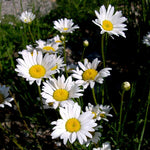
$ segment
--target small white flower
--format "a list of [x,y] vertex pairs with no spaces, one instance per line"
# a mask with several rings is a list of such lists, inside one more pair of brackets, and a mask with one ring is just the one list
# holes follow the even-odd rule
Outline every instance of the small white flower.
[[150,46],[150,32],[148,32],[146,36],[143,37],[143,44],[147,44],[145,45]]
[[100,130],[98,129],[103,127],[99,125],[100,126],[98,126],[94,128],[95,132],[92,133],[92,138],[88,138],[87,142],[85,143],[86,145],[86,147],[88,147],[90,143],[95,144],[96,144],[100,141],[101,133],[97,130]]
[[[78,65],[80,66],[75,69],[77,70],[73,70],[73,72],[72,76],[77,79],[79,79],[75,82],[79,85],[82,85],[85,90],[90,84],[91,89],[92,88],[93,88],[95,84],[95,82],[97,82],[101,84],[102,84],[104,80],[103,78],[104,78],[110,75],[109,69],[110,70],[112,69],[110,68],[104,68],[98,72],[97,69],[96,71],[98,65],[100,62],[97,58],[93,60],[92,63],[88,62],[88,59],[84,59],[84,64],[80,62],[78,62]],[[83,70],[79,70],[79,68],[80,67]]]
[[12,97],[8,97],[9,95],[9,87],[7,87],[4,85],[0,85],[0,107],[4,108],[4,105],[9,105],[7,106],[12,107],[12,104],[9,102],[13,101],[13,98]]
[[48,39],[48,42],[54,42],[60,45],[62,45],[62,41],[59,36],[60,35],[55,35],[57,36],[52,37],[54,38]]
[[50,69],[53,70],[54,70],[58,72],[59,74],[60,72],[60,70],[64,70],[64,66],[67,64],[64,64],[63,57],[62,59],[59,55],[57,58],[57,55],[52,55],[54,54],[50,55],[52,61],[53,59],[56,63],[56,65],[52,68]]
[[60,51],[59,46],[59,44],[51,41],[48,42],[47,40],[47,42],[42,40],[38,40],[37,42],[36,40],[37,45],[36,48],[40,50],[42,50],[43,53],[50,53],[50,54],[54,53],[58,53]]
[[27,52],[30,52],[33,56],[33,51],[37,49],[33,48],[33,46],[31,45],[26,45],[26,49],[22,49],[24,50],[17,52],[22,55]]
[[73,80],[72,82],[72,78],[70,75],[66,80],[63,74],[61,77],[59,75],[58,79],[50,78],[49,81],[43,82],[44,85],[42,89],[44,91],[40,94],[42,94],[42,97],[46,99],[46,103],[53,103],[53,106],[55,110],[60,104],[60,106],[64,106],[67,102],[68,105],[68,103],[72,103],[72,98],[78,98],[84,94],[80,93],[80,92],[84,91],[80,89],[74,82]]
[[99,105],[97,105],[95,106],[90,103],[87,104],[89,105],[85,107],[85,110],[88,111],[92,112],[94,115],[93,119],[97,120],[101,120],[100,119],[99,115],[100,113]]
[[124,38],[126,37],[123,31],[127,30],[126,26],[127,25],[123,23],[127,20],[126,18],[122,16],[122,12],[120,11],[116,11],[115,15],[114,12],[114,7],[110,5],[109,4],[107,11],[104,5],[103,4],[100,8],[99,12],[95,11],[95,13],[98,19],[94,19],[96,20],[92,22],[94,23],[102,29],[101,34],[105,33],[106,31],[110,36],[114,35],[118,36],[120,35],[124,37]]
[[25,23],[30,23],[35,19],[35,15],[31,12],[28,12],[26,11],[22,13],[20,17],[20,20]]
[[76,25],[74,26],[73,27],[74,24],[72,20],[73,19],[69,19],[65,18],[63,19],[58,19],[58,21],[54,21],[54,28],[59,31],[61,32],[59,33],[72,33],[74,30],[79,28],[80,27]]
[[92,149],[95,150],[111,150],[111,146],[109,142],[106,142],[102,144],[102,147],[94,148]]
[[78,140],[81,145],[85,143],[87,140],[87,138],[92,138],[92,136],[91,132],[94,132],[94,127],[98,126],[97,125],[93,119],[92,120],[93,116],[90,112],[82,112],[82,115],[81,112],[81,107],[76,103],[73,105],[69,105],[69,104],[65,106],[65,108],[60,107],[60,114],[62,119],[58,119],[58,120],[51,123],[51,124],[56,126],[53,128],[53,132],[51,133],[52,139],[54,139],[60,137],[60,139],[63,139],[63,143],[66,145],[68,139],[71,144]]
[[31,53],[26,51],[23,53],[22,54],[23,59],[19,58],[17,60],[18,63],[16,67],[15,71],[18,72],[18,76],[20,76],[24,78],[28,81],[29,81],[29,84],[32,84],[35,80],[38,86],[41,84],[41,80],[44,78],[49,78],[50,76],[51,75],[56,73],[56,71],[55,70],[51,70],[55,65],[56,67],[56,61],[49,59],[51,58],[49,54],[47,52],[47,54],[43,56],[42,52],[40,51],[39,50],[37,54],[37,52],[35,49],[33,52],[33,56]]
[[112,108],[110,106],[106,106],[100,105],[99,107],[100,111],[100,115],[99,113],[100,119],[106,120],[104,121],[108,121],[107,116],[112,117],[111,113],[110,115],[109,113]]

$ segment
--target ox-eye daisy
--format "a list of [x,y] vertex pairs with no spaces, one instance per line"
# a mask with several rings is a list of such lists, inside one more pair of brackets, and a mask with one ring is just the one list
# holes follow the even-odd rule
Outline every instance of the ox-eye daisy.
[[[73,70],[73,72],[72,76],[77,79],[79,79],[75,82],[79,85],[82,85],[85,90],[89,84],[91,88],[93,88],[95,84],[95,82],[97,82],[101,84],[102,84],[104,79],[102,78],[109,76],[110,74],[109,70],[111,70],[111,68],[105,68],[99,71],[99,72],[96,70],[98,65],[100,62],[97,58],[93,60],[92,63],[88,62],[88,59],[84,59],[84,64],[80,62],[78,62],[78,65],[80,66],[75,69],[77,70]],[[80,67],[83,70],[79,70],[79,68]]]
[[79,28],[79,26],[77,25],[73,26],[74,24],[72,20],[73,19],[69,19],[65,18],[63,19],[58,19],[58,21],[54,21],[54,28],[60,32],[61,33],[72,33],[74,30]]
[[59,44],[55,42],[49,41],[47,39],[47,42],[42,40],[38,40],[37,42],[36,40],[37,45],[36,48],[40,50],[42,50],[42,52],[47,53],[55,53],[59,52],[60,48],[59,50]]
[[90,103],[87,104],[89,105],[85,107],[86,112],[87,111],[91,111],[94,115],[93,119],[97,120],[101,120],[100,119],[99,115],[100,113],[99,105],[97,105],[95,106]]
[[94,19],[96,20],[92,22],[94,23],[102,29],[101,34],[105,33],[106,32],[110,35],[112,36],[113,35],[119,36],[120,35],[124,37],[126,37],[123,31],[127,30],[126,26],[127,25],[123,23],[127,20],[126,18],[122,16],[122,12],[120,11],[116,11],[115,15],[114,12],[114,7],[110,5],[109,4],[107,11],[104,5],[102,7],[101,5],[99,12],[95,11],[95,13],[97,17],[97,19]]
[[22,13],[20,17],[20,20],[25,23],[30,23],[35,19],[35,15],[31,12],[28,12],[26,11]]
[[92,149],[95,150],[111,150],[111,146],[109,142],[106,142],[102,144],[102,147],[94,148]]
[[42,78],[49,78],[52,74],[56,73],[56,70],[51,70],[55,65],[56,67],[56,63],[53,59],[53,61],[49,58],[51,58],[49,54],[47,54],[43,56],[42,52],[40,50],[37,54],[37,52],[35,49],[33,52],[33,56],[30,52],[27,52],[27,51],[22,54],[23,59],[19,58],[17,60],[18,63],[16,67],[15,71],[18,72],[18,76],[23,76],[21,77],[26,78],[27,81],[29,81],[29,84],[32,84],[35,80],[38,86],[42,83],[41,82]]
[[64,70],[64,66],[66,66],[66,64],[64,64],[63,57],[62,59],[59,55],[58,58],[56,54],[54,56],[52,53],[51,58],[52,62],[53,60],[57,63],[56,64],[53,68],[50,69],[52,70],[56,70],[59,74],[60,72],[60,70]]
[[47,103],[54,103],[53,105],[55,110],[60,104],[60,106],[64,106],[67,102],[68,103],[72,102],[72,98],[78,98],[84,94],[80,93],[80,92],[84,91],[82,90],[78,87],[79,86],[75,84],[73,80],[72,82],[72,78],[70,75],[66,80],[63,74],[61,77],[59,75],[58,79],[50,78],[50,80],[43,83],[44,85],[42,89],[44,91],[41,93],[43,98],[45,98]]
[[12,107],[12,104],[10,102],[14,99],[12,97],[8,97],[9,95],[9,87],[7,87],[4,85],[0,85],[0,107],[4,108],[4,105],[8,105],[8,106]]
[[108,105],[109,106],[105,105],[107,106],[100,105],[99,107],[100,111],[99,115],[100,119],[102,119],[106,121],[108,121],[107,117],[110,116],[108,117],[112,117],[111,113],[110,115],[109,113],[112,108],[113,107],[111,107]]
[[70,144],[71,143],[74,143],[78,138],[78,140],[81,145],[85,143],[87,141],[87,137],[92,138],[92,136],[91,132],[95,132],[94,127],[98,126],[97,125],[93,119],[93,114],[90,112],[82,112],[82,115],[81,112],[81,107],[76,103],[73,105],[69,104],[67,105],[69,106],[65,105],[65,108],[60,107],[60,114],[62,119],[58,119],[57,121],[51,122],[53,123],[51,124],[56,126],[52,129],[55,130],[51,133],[52,139],[54,139],[60,137],[60,139],[63,139],[63,143],[66,144],[69,139]]

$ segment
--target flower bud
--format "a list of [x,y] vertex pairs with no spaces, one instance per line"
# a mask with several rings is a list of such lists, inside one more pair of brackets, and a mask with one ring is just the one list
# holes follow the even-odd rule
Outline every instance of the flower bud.
[[83,43],[84,46],[87,47],[89,46],[89,42],[86,40],[84,40]]
[[127,91],[129,91],[131,87],[130,83],[127,81],[126,81],[122,83],[122,90]]
[[65,38],[62,34],[60,38],[63,42],[65,39]]

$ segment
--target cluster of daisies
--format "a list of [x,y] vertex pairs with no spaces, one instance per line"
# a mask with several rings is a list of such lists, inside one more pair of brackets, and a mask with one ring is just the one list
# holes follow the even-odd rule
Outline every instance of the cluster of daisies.
[[[73,69],[69,76],[64,75],[66,65],[64,62],[63,49],[63,45],[66,41],[61,39],[59,35],[56,36],[46,41],[40,40],[36,41],[35,46],[27,45],[25,49],[19,52],[22,58],[18,58],[16,67],[15,71],[19,74],[17,75],[25,78],[31,85],[35,82],[37,86],[42,87],[41,95],[43,100],[43,104],[44,108],[52,108],[58,110],[60,114],[61,118],[51,123],[54,126],[51,135],[53,139],[58,138],[62,139],[65,146],[69,141],[71,144],[76,141],[87,146],[92,143],[97,144],[100,140],[101,134],[100,130],[102,127],[100,122],[104,120],[104,121],[108,121],[108,117],[112,116],[110,113],[111,107],[97,104],[93,105],[90,103],[86,106],[84,112],[78,103],[78,99],[83,96],[84,92],[88,87],[92,89],[94,88],[96,82],[103,85],[104,79],[109,76],[111,68],[107,67],[100,70],[98,68],[100,61],[96,57],[91,63],[86,57],[83,61],[79,61],[77,67]],[[109,5],[107,11],[105,6],[101,6],[99,12],[95,11],[97,18],[93,22],[101,28],[101,34],[107,32],[111,36],[113,35],[125,37],[124,31],[127,30],[125,24],[122,24],[127,20],[122,15],[121,11],[117,11],[114,15],[114,6]],[[79,28],[79,26],[74,24],[72,19],[64,18],[54,22],[54,28],[59,31],[61,35],[66,35],[69,33],[73,33],[74,30]],[[0,106],[4,108],[4,104],[11,106],[9,102],[13,100],[13,98],[7,98],[9,89],[4,86],[0,86]],[[26,11],[21,14],[20,19],[25,23],[30,24],[35,18],[34,14]],[[99,150],[111,149],[110,144],[108,143],[103,143],[102,147],[93,148]]]

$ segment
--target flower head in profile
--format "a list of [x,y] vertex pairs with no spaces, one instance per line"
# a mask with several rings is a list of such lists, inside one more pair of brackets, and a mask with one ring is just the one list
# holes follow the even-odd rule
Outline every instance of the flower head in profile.
[[6,85],[0,85],[0,107],[4,108],[4,105],[8,105],[8,106],[12,107],[12,104],[9,102],[13,101],[13,98],[11,97],[9,97],[9,89],[11,88],[4,86]]
[[32,84],[35,80],[38,86],[41,84],[41,80],[44,78],[49,78],[50,76],[51,75],[56,73],[56,70],[51,70],[52,68],[56,66],[56,62],[54,60],[52,61],[50,56],[47,52],[47,54],[43,56],[42,52],[40,51],[39,50],[37,54],[37,52],[36,50],[33,51],[33,55],[29,52],[25,51],[22,55],[23,59],[19,58],[17,60],[18,63],[16,67],[15,71],[18,72],[18,76],[20,76],[24,78],[28,81],[29,81],[29,84]]
[[92,138],[92,136],[91,132],[94,132],[94,127],[98,126],[97,125],[93,119],[93,117],[92,113],[88,112],[82,112],[81,114],[81,107],[76,103],[72,104],[74,105],[70,104],[64,106],[66,107],[60,107],[60,114],[62,119],[58,119],[57,121],[52,122],[52,125],[55,125],[51,134],[53,140],[54,139],[60,137],[60,139],[63,139],[63,143],[66,144],[69,139],[70,144],[71,143],[74,143],[77,139],[81,145],[85,143],[87,140],[87,138]]
[[43,82],[42,93],[41,92],[42,97],[46,99],[46,103],[53,103],[54,109],[56,109],[60,104],[60,106],[64,106],[66,104],[71,103],[73,102],[72,98],[78,98],[84,94],[80,93],[80,92],[84,91],[80,89],[78,85],[76,85],[72,79],[72,78],[70,75],[66,80],[63,74],[62,76],[58,76],[58,79],[50,78],[49,81]]
[[59,44],[55,42],[51,41],[47,41],[47,42],[42,40],[38,40],[37,42],[36,40],[37,45],[36,48],[40,50],[44,53],[50,53],[50,54],[54,53],[58,53],[60,51],[59,46]]
[[145,45],[150,46],[150,32],[148,32],[143,38],[143,44],[147,44]]
[[92,149],[95,150],[111,150],[111,146],[109,142],[106,142],[102,144],[102,147],[94,148]]
[[26,45],[26,49],[22,49],[24,50],[18,52],[18,54],[19,54],[23,55],[24,53],[29,52],[33,55],[33,51],[37,49],[33,48],[33,46],[31,45]]
[[47,40],[50,42],[54,42],[58,44],[58,45],[62,45],[62,41],[59,35],[57,35],[52,38]]
[[104,5],[103,4],[100,8],[99,12],[97,11],[95,11],[95,13],[97,17],[98,18],[93,21],[93,23],[94,23],[101,28],[101,34],[105,33],[106,31],[110,36],[114,35],[118,36],[120,35],[124,37],[124,38],[126,37],[124,31],[127,30],[126,26],[127,25],[123,23],[127,20],[126,18],[122,16],[122,12],[120,11],[116,11],[114,15],[114,7],[110,5],[109,4],[107,11]]
[[64,70],[64,66],[66,66],[66,64],[64,64],[63,58],[60,58],[62,57],[55,55],[57,54],[52,54],[51,56],[50,54],[51,60],[56,62],[56,65],[52,68],[50,69],[53,70],[54,70],[58,72],[59,74],[60,72],[60,70]]
[[[82,62],[78,62],[79,67],[75,68],[77,69],[72,71],[74,72],[73,73],[72,76],[77,79],[76,83],[79,85],[82,85],[85,90],[90,84],[91,89],[92,88],[93,88],[95,84],[95,82],[97,82],[101,84],[103,83],[104,79],[104,77],[106,77],[110,75],[110,71],[108,71],[112,69],[110,68],[104,68],[98,72],[97,69],[98,65],[100,62],[96,57],[92,62],[92,63],[87,61],[89,60],[85,58],[84,61],[84,65]],[[80,67],[82,70],[79,69],[79,68]]]
[[100,118],[101,119],[107,121],[108,121],[107,117],[110,116],[108,117],[112,117],[111,113],[110,115],[109,113],[112,108],[112,107],[106,105],[106,106],[101,105],[99,106],[100,112],[99,114]]
[[35,15],[31,12],[29,12],[25,11],[24,13],[23,11],[20,17],[20,20],[25,23],[29,24],[30,23],[35,19]]
[[93,119],[97,120],[101,120],[100,119],[99,115],[100,113],[99,105],[97,105],[95,106],[90,103],[87,104],[89,105],[85,107],[85,110],[88,111],[92,112],[94,115]]
[[58,21],[54,21],[54,28],[60,32],[61,33],[72,33],[74,30],[79,28],[79,26],[78,25],[74,25],[73,21],[71,20],[73,19],[69,19],[65,18],[63,19],[58,19]]

